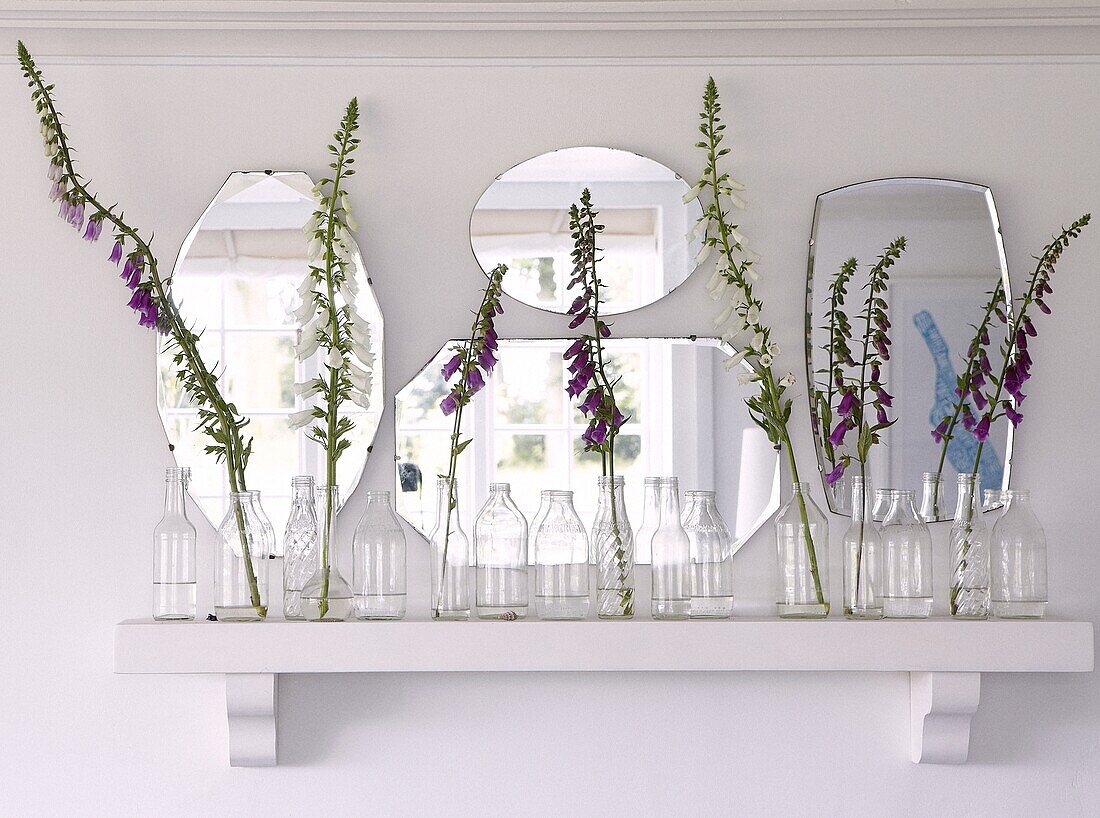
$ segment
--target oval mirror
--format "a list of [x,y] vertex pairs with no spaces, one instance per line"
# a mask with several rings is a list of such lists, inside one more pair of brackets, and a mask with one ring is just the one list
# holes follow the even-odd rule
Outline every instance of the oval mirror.
[[[960,425],[950,441],[937,444],[930,432],[956,408],[956,378],[966,368],[967,351],[992,290],[1000,283],[1011,298],[1001,231],[991,191],[985,186],[956,181],[918,178],[894,178],[855,184],[822,194],[817,199],[810,245],[806,325],[812,421],[821,472],[830,473],[845,450],[833,450],[828,442],[829,407],[835,407],[835,389],[829,380],[829,285],[840,266],[852,256],[860,262],[856,274],[848,286],[844,311],[853,325],[853,336],[863,338],[856,317],[864,303],[867,271],[890,241],[904,234],[907,248],[891,271],[887,296],[892,344],[890,360],[883,367],[884,388],[893,396],[892,415],[897,422],[882,433],[884,445],[872,447],[869,468],[873,488],[912,489],[930,519],[950,519],[954,509],[957,473],[974,471],[978,441]],[[986,489],[1007,489],[1012,440],[1011,425],[998,423],[983,450],[977,471]],[[832,511],[850,514],[850,489],[845,477],[825,490]],[[944,501],[925,504],[925,473],[938,476]],[[879,503],[875,515],[881,519],[883,509]]]
[[600,207],[599,220],[605,227],[600,239],[606,315],[621,313],[650,304],[671,292],[695,269],[703,238],[692,233],[703,212],[698,200],[682,202],[690,186],[675,172],[651,159],[626,151],[599,147],[577,147],[552,151],[528,160],[497,177],[479,199],[472,214],[470,228],[473,253],[486,274],[502,262],[509,266],[503,290],[526,305],[564,314],[573,298],[566,290],[572,274],[569,208],[587,186]]
[[[300,172],[238,172],[231,175],[184,241],[173,272],[173,293],[183,317],[201,333],[200,349],[205,361],[218,374],[225,398],[250,420],[244,434],[255,439],[247,470],[248,488],[262,491],[262,501],[280,540],[289,511],[291,477],[298,474],[323,475],[323,451],[305,436],[307,429],[291,430],[287,417],[302,406],[292,387],[318,374],[317,357],[299,363],[295,357],[297,321],[289,312],[298,305],[297,288],[308,271],[308,242],[301,230],[318,205],[310,176]],[[224,466],[202,452],[208,439],[195,428],[196,410],[180,391],[170,353],[162,348],[158,356],[158,406],[178,463],[192,468],[191,494],[213,525],[218,525],[225,514],[228,490]],[[353,446],[338,460],[338,481],[345,499],[357,483],[379,423],[382,405],[382,317],[357,248],[352,255],[359,288],[357,309],[369,323],[376,357],[369,411],[349,403],[340,407],[356,424],[349,437]]]
[[[608,340],[604,348],[610,353],[609,368],[623,379],[614,387],[622,410],[630,418],[617,437],[616,472],[624,475],[627,514],[636,531],[643,522],[643,477],[678,475],[681,490],[715,490],[719,507],[739,547],[779,506],[779,460],[776,452],[748,414],[737,381],[723,370],[733,350],[716,339],[653,338]],[[600,456],[584,452],[580,437],[587,424],[564,391],[570,376],[562,355],[573,339],[499,340],[498,362],[486,387],[465,411],[464,431],[474,439],[459,460],[458,484],[460,513],[468,532],[492,482],[510,482],[513,498],[529,522],[539,508],[541,489],[574,490],[575,508],[589,529],[595,513]],[[449,344],[396,396],[397,510],[427,538],[436,516],[435,477],[447,469],[453,417],[445,417],[438,406],[448,390],[441,374],[442,364],[452,355]],[[648,543],[637,543],[636,560],[649,562]]]

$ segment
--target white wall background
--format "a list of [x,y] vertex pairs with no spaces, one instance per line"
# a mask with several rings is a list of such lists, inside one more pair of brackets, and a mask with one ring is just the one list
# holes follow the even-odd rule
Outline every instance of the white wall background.
[[[316,811],[389,815],[1093,815],[1100,809],[1100,684],[1094,675],[986,676],[967,766],[914,766],[908,761],[908,678],[901,674],[543,674],[283,677],[280,694],[281,767],[263,770],[227,768],[223,689],[219,678],[122,677],[111,674],[113,623],[148,613],[150,531],[160,514],[163,467],[170,463],[155,406],[153,337],[136,326],[104,246],[88,247],[53,215],[33,111],[13,59],[0,64],[0,149],[5,170],[0,248],[0,385],[0,509],[0,815],[281,814]],[[867,33],[865,52],[847,32],[731,31],[663,36],[589,32],[553,35],[583,58],[559,61],[536,32],[447,35],[443,33],[106,31],[5,28],[4,52],[24,37],[57,89],[85,174],[147,232],[166,263],[229,171],[261,168],[323,170],[325,141],[352,93],[361,99],[364,141],[352,199],[362,226],[359,236],[386,319],[387,394],[391,396],[448,337],[462,333],[481,278],[465,235],[469,211],[489,179],[524,158],[564,145],[611,145],[641,152],[691,177],[699,171],[695,116],[708,71],[720,82],[736,171],[749,189],[744,231],[764,256],[762,292],[788,368],[799,374],[806,244],[816,193],[858,180],[895,175],[951,176],[989,184],[997,199],[1015,282],[1054,229],[1100,203],[1100,164],[1095,157],[1100,60],[1043,56],[1083,43],[1077,30],[1044,28],[1032,50],[1020,30],[955,31],[920,38],[891,31]],[[1067,252],[1055,282],[1054,317],[1042,320],[1015,477],[1033,490],[1051,541],[1051,615],[1095,620],[1100,604],[1093,482],[1100,449],[1096,433],[1100,227],[1094,226]],[[664,302],[616,321],[618,335],[708,332],[713,311],[699,272]],[[773,557],[765,531],[738,554],[738,612],[768,611]],[[392,485],[392,416],[388,410],[361,488]],[[508,335],[556,334],[561,320],[511,304],[499,327]],[[426,546],[409,534],[413,610],[426,610]],[[804,403],[796,402],[800,467],[814,470]],[[219,54],[300,54],[290,65],[203,57]],[[820,60],[771,57],[798,52],[879,54]],[[940,529],[937,587],[945,586],[945,531]],[[843,522],[834,518],[834,584]],[[894,58],[897,53],[956,54],[938,59]],[[361,493],[340,526],[349,537]]]

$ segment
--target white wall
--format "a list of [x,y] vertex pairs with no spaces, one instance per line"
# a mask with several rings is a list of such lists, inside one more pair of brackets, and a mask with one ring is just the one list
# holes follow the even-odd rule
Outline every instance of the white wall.
[[[112,626],[149,610],[149,532],[160,515],[162,468],[170,463],[155,407],[153,337],[136,326],[103,246],[89,247],[53,216],[34,116],[14,61],[0,68],[0,151],[6,168],[0,251],[2,430],[0,573],[0,815],[291,814],[307,810],[385,815],[843,815],[1088,815],[1100,810],[1100,685],[1094,675],[986,676],[966,767],[914,766],[908,760],[908,679],[903,675],[690,674],[283,677],[280,704],[282,765],[268,770],[228,769],[222,685],[218,678],[113,676]],[[1026,57],[1098,43],[1074,28],[941,30],[928,34],[790,29],[647,34],[584,31],[544,43],[537,32],[219,31],[5,28],[5,54],[23,36],[54,83],[85,173],[148,232],[166,262],[229,172],[240,169],[323,169],[325,141],[352,93],[361,98],[364,140],[353,198],[363,228],[359,236],[386,318],[388,396],[416,372],[441,340],[461,333],[481,279],[466,237],[469,211],[489,180],[522,159],[561,145],[613,145],[641,152],[691,177],[701,167],[695,128],[702,84],[712,70],[722,91],[737,174],[748,186],[744,231],[764,256],[762,292],[788,368],[801,374],[804,257],[815,195],[844,183],[891,175],[946,176],[987,183],[996,195],[1015,281],[1053,230],[1100,202],[1100,165],[1095,158],[1100,63],[1095,58]],[[1094,619],[1100,610],[1093,484],[1100,443],[1089,422],[1096,420],[1100,226],[1094,226],[1065,256],[1033,355],[1037,363],[1014,475],[1033,490],[1051,542],[1051,615]],[[704,272],[659,304],[617,321],[618,334],[709,332]],[[739,611],[765,610],[770,602],[772,555],[763,531],[738,554]],[[499,326],[508,335],[557,334],[562,321],[511,305]],[[392,485],[392,416],[388,411],[362,486]],[[426,610],[425,546],[411,538],[412,608]],[[802,469],[813,474],[808,423],[801,398],[794,427]],[[898,59],[893,54],[999,53],[1003,58]],[[805,52],[878,55],[824,60],[771,57]],[[275,54],[256,63],[201,56]]]

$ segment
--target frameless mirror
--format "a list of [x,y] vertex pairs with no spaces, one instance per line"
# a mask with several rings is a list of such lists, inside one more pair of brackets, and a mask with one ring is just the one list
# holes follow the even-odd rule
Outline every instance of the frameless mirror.
[[[976,439],[960,425],[946,449],[931,437],[931,430],[955,408],[956,377],[965,370],[968,348],[992,290],[1000,281],[1011,298],[1001,231],[992,195],[988,187],[956,181],[916,178],[894,178],[855,184],[822,194],[817,198],[810,247],[807,299],[807,360],[811,384],[811,413],[820,467],[829,474],[845,449],[830,453],[822,405],[836,406],[835,388],[829,381],[829,285],[838,268],[853,255],[861,263],[849,286],[844,311],[852,322],[854,336],[861,339],[863,330],[856,320],[866,295],[867,271],[890,241],[904,234],[907,249],[891,271],[887,297],[892,341],[891,358],[882,369],[887,391],[892,394],[894,425],[883,432],[883,445],[873,447],[869,467],[873,487],[915,490],[920,499],[924,473],[940,473],[945,499],[935,519],[950,519],[954,506],[957,473],[972,471],[978,448]],[[983,450],[978,470],[984,488],[1007,488],[1012,438],[1010,423],[998,423]],[[826,492],[833,512],[850,514],[850,489],[844,477]],[[854,446],[853,434],[845,445]]]
[[[624,476],[628,518],[636,530],[642,521],[643,477],[678,475],[682,490],[716,490],[719,507],[739,546],[770,517],[779,505],[779,455],[748,415],[736,378],[723,370],[732,350],[715,339],[655,338],[651,339],[615,339],[605,342],[609,369],[623,379],[615,388],[620,408],[630,418],[618,435],[615,472]],[[460,514],[468,533],[492,482],[510,482],[515,501],[529,522],[538,510],[541,489],[574,490],[575,507],[588,528],[595,514],[600,456],[584,452],[580,437],[587,425],[564,391],[570,376],[562,355],[573,339],[500,340],[498,363],[487,386],[464,412],[463,429],[474,440],[459,459],[458,485]],[[448,391],[440,369],[452,353],[447,345],[397,396],[395,412],[399,514],[427,537],[436,517],[435,477],[447,470],[453,417],[444,417],[438,405]],[[637,562],[649,562],[648,543],[638,543]]]
[[[287,417],[302,406],[292,386],[317,375],[320,363],[317,357],[302,362],[295,360],[296,320],[288,313],[299,304],[297,289],[308,271],[307,240],[301,230],[318,205],[310,176],[300,172],[239,172],[231,175],[184,241],[173,272],[173,293],[184,319],[201,333],[200,349],[205,361],[218,375],[224,396],[251,421],[244,432],[255,440],[247,472],[249,489],[262,491],[263,504],[280,539],[289,511],[291,477],[297,474],[323,475],[323,451],[301,431],[291,430]],[[192,468],[191,494],[215,527],[224,515],[229,491],[224,466],[202,451],[208,439],[196,429],[196,408],[180,391],[170,353],[162,349],[158,356],[158,406],[178,463]],[[359,290],[356,307],[370,325],[376,360],[369,411],[349,403],[340,408],[355,422],[351,448],[338,460],[338,480],[344,499],[354,490],[379,423],[382,406],[382,318],[358,249],[352,254]]]
[[503,290],[524,304],[564,314],[574,296],[566,291],[572,274],[569,208],[588,187],[604,230],[600,236],[603,313],[608,315],[636,309],[662,298],[683,282],[694,269],[703,238],[692,233],[703,212],[699,201],[682,202],[690,187],[677,173],[650,159],[627,151],[598,147],[580,147],[555,150],[528,160],[497,177],[482,195],[474,208],[470,227],[473,252],[486,274],[502,262],[509,267]]

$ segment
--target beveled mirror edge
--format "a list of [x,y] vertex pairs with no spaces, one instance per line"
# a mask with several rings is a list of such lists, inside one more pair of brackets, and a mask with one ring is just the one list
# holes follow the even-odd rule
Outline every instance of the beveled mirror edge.
[[[503,176],[524,164],[537,158],[562,151],[588,148],[610,150],[629,154],[655,163],[672,172],[678,180],[683,182],[690,187],[685,177],[672,167],[654,158],[630,149],[613,147],[604,145],[572,145],[554,148],[528,157],[514,164],[494,177],[493,181],[483,189],[471,209],[467,232],[471,253],[482,275],[488,277],[489,271],[485,270],[474,248],[473,229],[473,220],[479,204],[495,183],[501,180]],[[682,281],[658,299],[631,309],[606,314],[609,316],[623,316],[635,313],[652,305],[674,293],[688,281],[700,268],[701,264],[696,263]],[[527,303],[506,291],[502,290],[502,294],[517,304],[532,308],[551,315],[560,316],[565,313]]]
[[[378,380],[382,403],[370,441],[365,448],[365,455],[349,491],[341,494],[337,514],[344,509],[349,498],[353,495],[360,485],[379,430],[383,424],[385,409],[385,384],[384,315],[373,288],[373,282],[357,240],[354,256],[363,272],[371,296],[377,308],[379,326],[383,342],[374,353],[376,358],[375,369],[372,373]],[[213,198],[205,206],[180,244],[173,261],[171,275],[167,283],[170,288],[181,263],[209,212],[220,203],[221,195],[235,176],[256,176],[273,177],[302,175],[311,182],[311,187],[316,184],[308,171],[263,169],[231,171],[224,179]],[[169,452],[176,467],[182,466],[176,458],[175,445],[169,438],[162,407],[158,397],[156,401],[161,428]],[[154,378],[155,394],[159,396],[160,378],[159,360],[162,353],[163,338],[158,335],[155,356]],[[198,509],[206,520],[216,529],[219,522],[210,519],[188,487],[187,495],[194,508]],[[281,547],[278,541],[272,557],[281,556]]]
[[[1001,272],[1001,276],[1007,303],[1012,304],[1010,277],[1001,225],[991,188],[980,183],[935,177],[906,176],[878,178],[839,186],[816,195],[808,249],[804,345],[807,379],[806,395],[818,476],[829,512],[838,516],[847,517],[851,515],[835,508],[832,493],[825,482],[824,455],[818,428],[819,421],[811,387],[816,382],[813,366],[813,329],[814,285],[813,276],[820,211],[823,201],[829,196],[855,188],[883,186],[887,184],[936,184],[982,192],[995,232],[995,240]],[[1001,491],[1009,489],[1014,447],[1014,428],[1008,424]],[[990,511],[1000,509],[1000,503],[983,510]],[[952,522],[950,516],[932,522]]]
[[[732,539],[732,554],[736,555],[745,544],[756,535],[781,507],[782,463],[781,452],[776,448],[773,483],[767,506],[751,526],[745,537]],[[394,448],[394,496],[401,491],[397,466],[402,461],[397,451],[397,436],[398,403],[401,392],[429,369],[435,360],[449,345],[461,339],[448,339],[412,376],[400,389],[395,390],[392,404],[395,435]],[[736,352],[735,348],[721,338],[707,335],[690,334],[686,335],[623,337],[613,339],[618,341],[641,340],[654,341],[711,342],[710,345],[732,358]],[[575,338],[552,335],[540,336],[499,338],[500,341],[516,341],[523,342],[556,341],[569,342]],[[397,511],[399,518],[427,545],[429,532],[422,532],[416,524]],[[755,371],[746,361],[742,360],[736,366],[747,373]]]

